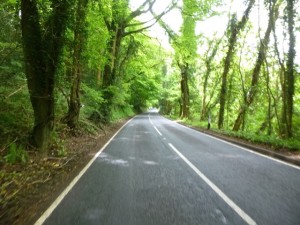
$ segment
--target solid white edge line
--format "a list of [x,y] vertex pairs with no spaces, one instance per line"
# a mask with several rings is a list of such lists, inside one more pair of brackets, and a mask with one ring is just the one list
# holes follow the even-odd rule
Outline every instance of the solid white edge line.
[[244,220],[247,224],[252,225],[256,225],[256,222],[240,208],[224,193],[211,181],[202,173],[200,172],[198,168],[191,163],[185,156],[170,143],[168,143],[172,150],[178,155],[187,163],[190,168],[194,170],[195,173],[211,187],[227,204]]
[[183,125],[176,122],[175,123],[183,127],[192,131],[197,132],[208,137],[219,141],[230,145],[238,148],[245,151],[255,154],[260,156],[277,162],[293,168],[300,170],[300,168],[299,166],[288,163],[279,159],[274,158],[255,151],[238,145],[224,140],[218,138],[207,134],[193,129],[189,127]]
[[64,190],[56,199],[50,206],[40,217],[34,224],[35,225],[42,225],[46,220],[52,213],[55,209],[61,202],[70,191],[84,174],[89,168],[92,164],[99,156],[110,143],[115,137],[128,123],[132,121],[133,118],[132,118],[123,125],[111,138],[95,155],[89,162],[80,172]]

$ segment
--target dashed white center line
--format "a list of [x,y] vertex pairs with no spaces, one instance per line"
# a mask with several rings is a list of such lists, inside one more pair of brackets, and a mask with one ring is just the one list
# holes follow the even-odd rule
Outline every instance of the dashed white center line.
[[211,181],[194,165],[178,150],[170,143],[168,143],[168,144],[175,153],[182,158],[194,172],[204,181],[224,200],[245,222],[250,225],[256,225],[256,222],[248,215],[238,206],[224,193]]
[[162,133],[155,127],[157,126],[153,126],[159,135],[162,136]]
[[150,114],[149,112],[148,117],[148,118],[151,124],[154,125],[151,119]]
[[151,119],[150,114],[148,116],[150,122],[159,135],[162,136],[162,134],[153,123]]
[[[171,147],[171,148],[177,155],[181,157],[181,158],[197,175],[213,189],[225,202],[226,203],[249,225],[256,225],[256,222],[246,213],[237,205],[223,192],[208,178],[194,165],[178,150],[170,143],[167,144]],[[161,137],[162,135],[162,134],[153,123],[150,117],[150,115],[148,115],[150,123],[152,124],[154,128]],[[165,137],[164,140],[166,140]]]

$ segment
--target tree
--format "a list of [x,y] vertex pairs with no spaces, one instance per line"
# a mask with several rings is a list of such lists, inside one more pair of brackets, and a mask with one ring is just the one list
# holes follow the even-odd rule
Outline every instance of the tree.
[[237,131],[240,129],[241,125],[244,120],[245,114],[247,113],[248,109],[253,102],[257,93],[258,89],[259,75],[260,75],[261,67],[266,58],[266,54],[268,47],[269,40],[272,29],[273,24],[276,20],[278,16],[278,9],[279,5],[275,3],[277,1],[273,1],[268,4],[270,4],[269,19],[268,26],[265,33],[264,37],[261,41],[260,39],[260,44],[256,61],[255,65],[252,72],[252,77],[251,86],[248,91],[247,94],[245,94],[243,99],[244,101],[240,108],[237,118],[234,124],[233,131]]
[[[169,36],[171,44],[175,51],[175,60],[177,65],[180,70],[181,79],[180,82],[181,97],[180,100],[180,118],[189,118],[190,103],[189,84],[189,80],[193,72],[195,66],[195,62],[197,46],[197,41],[195,33],[196,23],[197,19],[198,7],[197,9],[198,4],[196,0],[184,0],[182,9],[181,14],[183,19],[183,23],[180,29],[181,34],[177,34],[162,20],[160,20],[160,25],[165,29]],[[156,15],[155,14],[152,10],[152,14]]]
[[53,129],[54,123],[54,94],[55,76],[60,64],[60,58],[63,46],[63,38],[66,27],[70,5],[68,0],[51,0],[51,12],[43,27],[40,12],[38,9],[38,4],[36,0],[21,0],[21,10],[22,14],[21,23],[25,68],[31,103],[34,111],[34,126],[32,132],[31,144],[40,150],[43,154],[47,153],[51,130]]
[[242,18],[238,23],[236,20],[236,15],[233,16],[230,23],[230,28],[229,32],[230,32],[228,49],[227,52],[226,56],[224,60],[224,67],[222,75],[222,80],[220,94],[219,101],[220,107],[219,111],[218,126],[219,129],[223,128],[224,118],[225,107],[227,96],[227,78],[230,68],[233,56],[235,52],[236,43],[238,38],[239,33],[243,30],[248,20],[250,12],[255,2],[255,0],[250,0]]
[[293,119],[294,101],[293,99],[294,95],[295,84],[294,69],[294,64],[296,52],[295,49],[295,44],[296,40],[294,31],[295,29],[295,23],[294,19],[295,13],[294,6],[295,0],[287,0],[286,14],[288,26],[289,42],[289,47],[286,65],[286,70],[284,74],[283,89],[284,93],[283,94],[283,104],[282,121],[284,129],[284,136],[288,138],[293,136]]
[[161,78],[163,72],[164,72],[161,68],[165,67],[164,59],[166,56],[164,49],[159,46],[155,41],[148,38],[142,35],[135,35],[136,49],[134,56],[132,56],[130,61],[127,63],[125,71],[126,83],[128,84],[129,90],[126,92],[130,93],[129,103],[133,108],[135,112],[139,113],[143,111],[149,107],[157,105],[159,99]]
[[179,69],[180,67],[181,79],[180,83],[181,91],[181,107],[180,118],[188,118],[190,111],[189,80],[192,75],[195,66],[195,62],[197,46],[197,42],[195,32],[196,24],[196,20],[195,15],[197,11],[197,4],[196,0],[184,0],[181,15],[182,13],[183,23],[180,30],[181,31],[181,35],[176,42],[175,49],[175,56]]
[[213,41],[210,41],[209,45],[209,49],[208,49],[206,54],[205,55],[205,60],[204,58],[206,70],[203,75],[203,79],[204,79],[203,83],[202,100],[202,104],[201,111],[200,120],[203,121],[208,117],[209,109],[208,111],[209,106],[207,102],[207,97],[208,93],[207,93],[209,77],[210,77],[212,70],[213,72],[213,68],[212,64],[215,57],[219,48],[222,38],[216,40],[216,43],[213,43]]
[[[117,70],[119,62],[119,55],[122,41],[126,36],[142,32],[152,26],[164,15],[173,7],[169,6],[165,11],[158,15],[154,18],[154,22],[149,25],[144,25],[148,22],[136,22],[134,19],[144,13],[149,12],[152,8],[156,1],[157,0],[145,0],[139,8],[132,12],[130,12],[128,2],[129,1],[123,0],[118,1],[111,1],[111,13],[103,13],[106,26],[108,31],[110,35],[109,40],[107,40],[106,61],[103,72],[103,82],[102,80],[103,96],[105,101],[100,110],[103,122],[109,122],[113,103],[112,102],[114,94],[110,87],[114,84],[116,78]],[[107,3],[105,2],[101,3],[102,8],[102,12],[106,11]]]
[[73,48],[73,64],[71,70],[71,77],[70,75],[71,83],[70,98],[69,100],[68,111],[63,120],[71,128],[76,128],[78,124],[79,115],[81,106],[80,99],[80,90],[81,78],[83,70],[83,64],[82,66],[83,61],[82,57],[86,44],[87,40],[86,21],[88,6],[88,0],[78,0],[75,21]]

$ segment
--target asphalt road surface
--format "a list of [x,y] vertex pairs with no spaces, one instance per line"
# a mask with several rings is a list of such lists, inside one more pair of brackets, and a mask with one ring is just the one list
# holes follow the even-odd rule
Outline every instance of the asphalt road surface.
[[251,151],[206,135],[188,128],[166,119],[153,112],[149,112],[135,117],[119,132],[89,166],[75,185],[69,187],[35,224],[58,225],[168,225],[231,224],[300,225],[300,168],[258,154]]

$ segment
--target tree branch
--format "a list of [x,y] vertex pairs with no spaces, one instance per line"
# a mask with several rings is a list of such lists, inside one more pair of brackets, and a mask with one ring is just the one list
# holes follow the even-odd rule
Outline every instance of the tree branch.
[[[153,6],[156,1],[157,0],[146,0],[145,2],[129,15],[129,17],[125,20],[128,22],[129,22],[133,19],[142,14],[149,12],[149,10],[151,10]],[[147,4],[149,4],[147,8],[145,9],[144,9]],[[142,10],[143,9],[145,10]]]
[[[152,7],[155,1],[153,1],[153,3],[151,7],[146,11],[144,12],[148,12],[150,11],[154,17],[153,19],[143,23],[142,21],[142,24],[145,24],[153,20],[156,20],[153,23],[145,27],[143,27],[139,29],[131,31],[125,32],[124,35],[125,36],[136,33],[142,32],[142,31],[147,29],[151,27],[157,23],[159,21],[161,21],[161,18],[173,9],[177,4],[177,0],[176,1],[172,1],[172,2],[163,12],[158,15],[157,15],[153,12]],[[125,27],[133,26],[130,24]]]
[[9,95],[4,98],[7,99],[14,95],[23,89],[26,85],[27,84],[23,85],[15,91],[10,94]]

